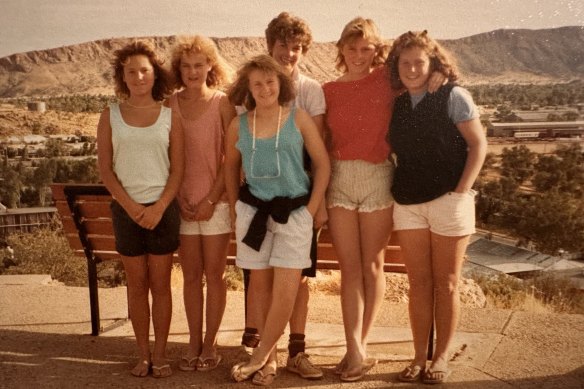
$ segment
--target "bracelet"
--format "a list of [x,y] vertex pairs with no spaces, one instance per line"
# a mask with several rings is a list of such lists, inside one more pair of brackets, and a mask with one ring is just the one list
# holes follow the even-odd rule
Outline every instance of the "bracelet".
[[214,205],[216,203],[212,201],[208,198],[206,199],[207,201],[210,205]]

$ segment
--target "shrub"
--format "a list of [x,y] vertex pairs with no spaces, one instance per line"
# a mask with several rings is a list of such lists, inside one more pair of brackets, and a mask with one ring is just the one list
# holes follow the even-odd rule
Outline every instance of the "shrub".
[[481,276],[474,276],[473,278],[481,288],[485,294],[488,305],[498,308],[511,309],[520,309],[524,306],[527,289],[522,280],[516,278],[502,273],[495,277]]
[[584,313],[584,297],[579,291],[575,289],[570,280],[551,274],[544,274],[525,281],[505,274],[501,274],[495,277],[473,276],[475,280],[483,290],[487,298],[488,305],[498,308],[521,310],[540,311],[544,307],[551,311],[559,313]]
[[32,233],[19,233],[10,235],[7,239],[7,243],[14,251],[14,265],[5,269],[5,274],[50,274],[52,278],[71,286],[77,286],[88,285],[86,280],[87,268],[86,263],[82,258],[76,257],[70,248],[66,238],[55,228],[40,228]]

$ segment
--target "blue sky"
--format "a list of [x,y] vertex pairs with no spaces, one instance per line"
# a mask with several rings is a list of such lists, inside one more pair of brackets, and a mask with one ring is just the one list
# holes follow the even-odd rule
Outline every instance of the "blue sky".
[[213,37],[242,36],[262,36],[267,23],[281,11],[289,11],[303,18],[311,25],[315,41],[335,41],[345,24],[356,15],[371,17],[379,26],[384,36],[390,38],[409,30],[428,29],[432,35],[440,39],[458,38],[502,28],[525,28],[529,29],[548,28],[571,25],[584,27],[584,1],[558,0],[367,0],[362,1],[328,0],[171,0],[0,0],[0,57],[19,52],[57,47],[105,38],[198,33]]

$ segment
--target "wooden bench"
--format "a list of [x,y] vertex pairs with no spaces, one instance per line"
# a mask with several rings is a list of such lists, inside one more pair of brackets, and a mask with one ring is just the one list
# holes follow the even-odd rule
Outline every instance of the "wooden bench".
[[[104,260],[119,259],[120,255],[116,251],[111,218],[110,203],[112,198],[105,186],[97,184],[52,184],[51,188],[55,205],[61,218],[66,237],[75,254],[86,258],[88,269],[88,279],[92,330],[91,334],[96,336],[105,329],[100,327],[100,320],[97,275],[97,264]],[[327,230],[323,228],[318,245],[318,257],[317,268],[338,270],[339,266],[330,236]],[[390,244],[386,249],[384,269],[387,272],[405,272],[405,267],[401,261],[399,246]],[[236,242],[232,238],[229,249],[228,264],[235,265]]]

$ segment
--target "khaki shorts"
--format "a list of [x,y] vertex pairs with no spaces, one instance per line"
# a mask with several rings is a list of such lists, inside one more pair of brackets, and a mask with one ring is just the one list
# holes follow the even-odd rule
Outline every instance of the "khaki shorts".
[[187,221],[181,218],[180,233],[182,235],[218,235],[230,233],[232,231],[231,226],[230,217],[229,204],[225,202],[219,202],[215,207],[214,213],[210,219],[206,221]]
[[465,193],[449,192],[436,199],[421,204],[401,205],[396,202],[394,205],[393,216],[393,231],[402,230],[427,229],[436,234],[444,236],[465,236],[475,233],[475,205],[474,201],[477,192],[472,189]]
[[332,171],[329,185],[326,196],[326,200],[327,208],[340,207],[361,212],[371,212],[391,207],[393,204],[393,198],[391,192],[391,184],[393,179],[394,169],[394,165],[390,161],[386,161],[376,164],[360,160],[332,160]]

